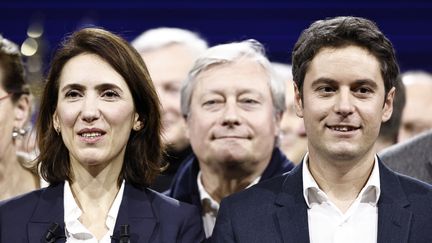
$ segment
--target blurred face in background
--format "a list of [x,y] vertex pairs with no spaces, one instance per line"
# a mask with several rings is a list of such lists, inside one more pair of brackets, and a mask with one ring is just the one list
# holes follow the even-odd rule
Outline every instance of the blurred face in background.
[[[8,114],[11,114],[13,110],[13,104],[11,100],[10,96],[4,89],[1,83],[0,88],[0,134],[2,134],[0,137],[0,161],[4,158],[13,145],[12,140],[12,136],[13,126],[14,126],[12,117]],[[0,80],[4,79],[3,78],[3,71],[0,65]]]
[[406,140],[422,132],[432,129],[432,77],[425,74],[418,75],[414,74],[403,75],[403,79],[406,89],[406,104],[402,116],[402,121],[399,133],[399,142]]
[[230,168],[231,172],[237,170],[252,172],[258,168],[265,168],[270,160],[274,147],[275,139],[279,132],[280,117],[276,117],[269,85],[269,77],[262,66],[255,61],[247,59],[239,59],[232,63],[215,66],[200,73],[197,77],[197,82],[192,94],[190,112],[187,118],[188,132],[193,150],[200,163],[215,168],[219,167]]
[[196,58],[192,51],[186,46],[179,44],[173,44],[153,50],[144,52],[140,52],[146,64],[151,77],[160,98],[163,110],[162,116],[163,120],[163,136],[165,144],[171,148],[178,151],[183,149],[189,145],[189,142],[185,134],[185,122],[180,110],[180,91],[182,83],[186,78],[190,69],[191,69]]
[[19,128],[23,128],[28,119],[29,115],[30,107],[28,95],[22,95],[15,104],[12,100],[12,94],[7,92],[4,88],[4,83],[5,71],[2,65],[0,59],[0,160],[12,158],[16,156],[15,153],[16,153],[15,142],[12,137],[12,132],[14,127]]
[[283,115],[281,123],[281,132],[280,147],[290,160],[297,164],[300,163],[307,150],[307,140],[305,131],[304,126],[303,119],[297,116],[295,111],[294,100],[294,88],[292,80],[287,80],[287,83],[285,96],[286,110]]

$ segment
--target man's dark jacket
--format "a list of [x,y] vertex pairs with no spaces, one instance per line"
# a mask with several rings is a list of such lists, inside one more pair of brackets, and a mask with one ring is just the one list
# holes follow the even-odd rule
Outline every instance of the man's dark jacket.
[[[199,165],[196,156],[193,154],[187,158],[186,158],[178,170],[169,191],[167,192],[168,196],[172,197],[180,201],[192,204],[197,206],[201,210],[201,205],[199,192],[197,182],[197,178],[199,170]],[[281,175],[286,172],[290,171],[294,166],[294,165],[283,153],[279,148],[275,148],[272,153],[271,159],[268,165],[261,176],[260,182]]]
[[[212,237],[212,242],[217,243],[259,243],[263,242],[280,243],[309,243],[308,208],[303,192],[302,164],[285,175],[271,179],[223,199],[219,211]],[[377,206],[378,210],[378,220],[377,243],[432,243],[432,186],[425,183],[396,173],[392,171],[379,160],[380,188],[381,192]]]

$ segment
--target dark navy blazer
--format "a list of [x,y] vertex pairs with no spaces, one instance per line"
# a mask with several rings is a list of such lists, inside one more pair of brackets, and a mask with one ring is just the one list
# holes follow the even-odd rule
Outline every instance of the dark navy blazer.
[[[142,190],[138,189],[127,183],[126,182],[122,200],[115,226],[112,242],[118,242],[120,227],[122,225],[129,225],[130,234],[130,242],[183,242],[187,243],[194,242],[199,242],[205,237],[202,228],[200,215],[196,207],[178,201],[148,189]],[[0,242],[4,243],[45,242],[45,237],[49,228],[54,223],[58,223],[61,229],[57,232],[64,235],[64,209],[63,194],[64,182],[60,184],[39,190],[2,202],[0,206]],[[65,238],[54,241],[56,242],[65,242]]]
[[[201,204],[197,180],[198,173],[200,170],[197,158],[193,154],[184,161],[177,172],[169,191],[165,193],[180,201],[192,204],[196,206],[201,210]],[[271,159],[268,165],[261,176],[260,181],[264,181],[270,178],[275,177],[291,170],[295,166],[282,152],[279,148],[275,148],[272,153]]]
[[[309,239],[307,205],[303,195],[302,172],[301,164],[287,174],[259,184],[239,193],[231,195],[222,201],[212,238],[212,242],[223,243],[241,242],[250,243],[258,242],[287,243],[309,243]],[[432,186],[414,179],[397,174],[389,169],[379,161],[381,195],[378,202],[378,243],[432,243]]]

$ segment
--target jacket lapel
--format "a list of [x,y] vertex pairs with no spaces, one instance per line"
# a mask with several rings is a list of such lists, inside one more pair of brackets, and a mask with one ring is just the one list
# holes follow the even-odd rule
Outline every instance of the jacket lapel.
[[[40,242],[45,242],[45,237],[49,229],[53,223],[59,224],[61,228],[61,231],[64,235],[64,214],[63,197],[63,193],[64,183],[61,183],[54,186],[50,186],[41,192],[41,195],[35,210],[29,223],[28,224],[28,239],[33,242],[37,239],[40,239]],[[65,242],[65,239],[60,239],[55,242]]]
[[379,161],[381,192],[380,198],[378,204],[378,243],[394,242],[401,243],[407,243],[409,235],[412,213],[405,208],[410,205],[397,177],[395,173],[391,171]]
[[[381,192],[380,199],[378,203],[378,243],[394,242],[397,243],[407,243],[409,235],[412,213],[406,209],[409,203],[397,177],[395,173],[391,171],[379,161],[381,188]],[[279,207],[276,214],[278,226],[282,235],[283,242],[288,243],[292,243],[309,242],[307,207],[303,197],[302,172],[302,162],[292,170],[287,176],[280,192],[275,200],[275,204]]]
[[425,165],[427,172],[428,170],[429,178],[432,178],[432,156],[427,156],[426,161],[426,167]]
[[198,207],[201,212],[202,208],[197,181],[197,177],[200,170],[198,161],[194,155],[192,154],[184,161],[177,172],[170,189],[167,195],[180,201],[192,204]]
[[283,242],[288,243],[309,243],[308,221],[307,212],[307,205],[303,198],[302,169],[302,163],[301,163],[288,173],[286,178],[282,186],[281,192],[277,196],[275,202],[276,206],[279,207],[276,211],[276,218],[277,226],[282,235]]
[[114,232],[114,236],[119,236],[120,232],[120,225],[129,225],[130,235],[130,242],[152,242],[151,238],[158,224],[157,220],[153,212],[152,206],[151,202],[148,197],[146,191],[138,189],[127,183],[125,185],[124,194],[117,218],[115,227]]
[[273,150],[271,159],[269,163],[262,174],[259,182],[269,179],[283,174],[284,173],[289,172],[293,167],[294,169],[294,164],[285,156],[279,148],[275,147]]

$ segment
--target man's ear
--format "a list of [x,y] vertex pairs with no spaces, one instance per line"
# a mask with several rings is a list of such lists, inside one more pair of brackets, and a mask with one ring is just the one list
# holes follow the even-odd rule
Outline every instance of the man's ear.
[[296,83],[294,81],[294,104],[296,115],[301,118],[303,118],[303,102],[301,97],[302,97],[300,92],[301,92],[298,87]]
[[275,130],[275,134],[273,135],[278,136],[281,132],[281,121],[283,116],[283,112],[277,112],[274,117]]
[[30,98],[29,95],[21,95],[21,96],[17,101],[15,104],[14,111],[14,126],[18,128],[23,128],[30,118],[31,110]]
[[384,122],[388,121],[391,117],[393,110],[393,103],[395,95],[395,92],[397,92],[395,87],[391,87],[393,88],[388,92],[384,103],[382,117],[382,122]]
[[186,126],[185,127],[185,135],[188,140],[190,140],[190,132],[189,127],[190,117],[190,113],[187,115],[183,116],[183,117],[185,121]]

